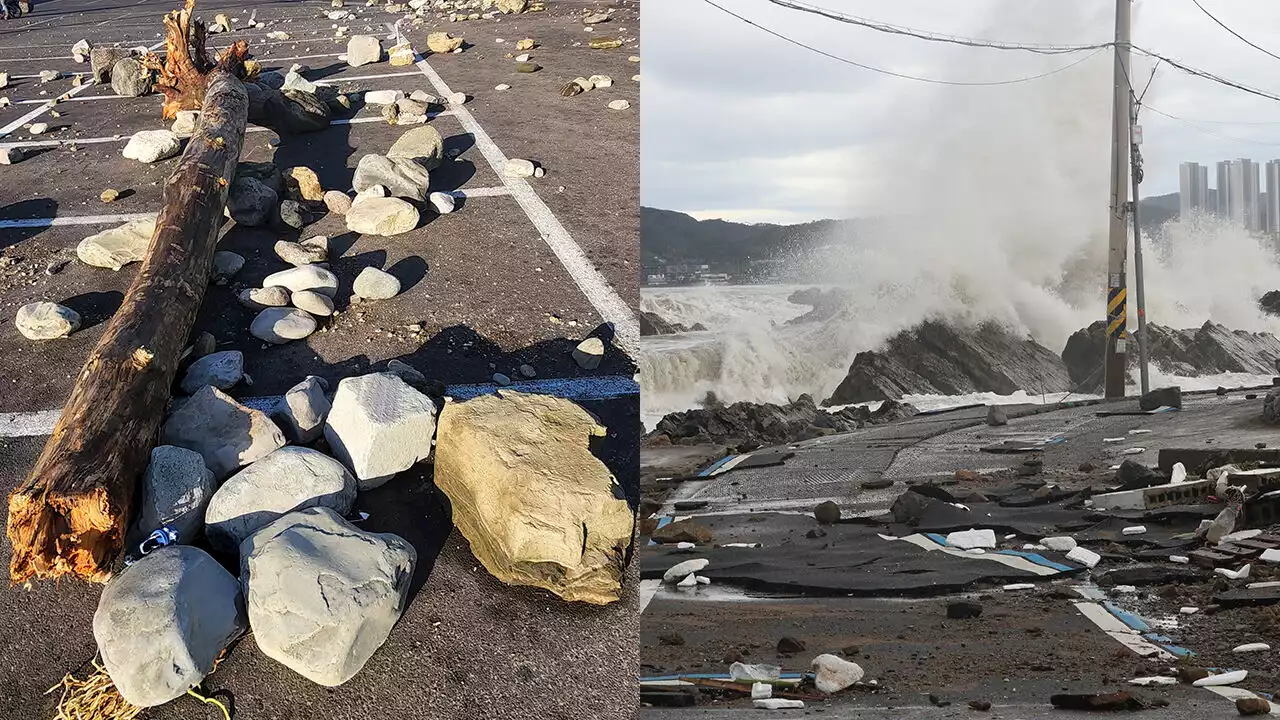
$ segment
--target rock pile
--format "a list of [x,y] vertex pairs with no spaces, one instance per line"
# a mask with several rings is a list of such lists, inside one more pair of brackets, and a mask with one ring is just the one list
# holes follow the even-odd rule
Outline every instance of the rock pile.
[[916,410],[910,405],[891,400],[885,401],[876,411],[860,406],[843,408],[835,412],[822,409],[806,394],[786,405],[740,402],[725,406],[712,399],[707,407],[669,414],[642,440],[645,446],[672,444],[716,444],[733,446],[743,450],[804,440],[840,432],[855,430],[870,424],[882,424],[914,415]]

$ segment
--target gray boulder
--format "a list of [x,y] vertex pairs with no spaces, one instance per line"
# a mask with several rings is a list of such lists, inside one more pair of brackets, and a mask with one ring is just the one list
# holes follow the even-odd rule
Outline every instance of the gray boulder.
[[317,325],[313,315],[296,308],[270,307],[261,311],[251,323],[250,332],[254,337],[273,344],[283,344],[308,337],[316,330]]
[[111,74],[116,63],[121,59],[130,55],[130,51],[124,49],[112,47],[96,47],[91,49],[90,54],[91,75],[97,84],[106,84],[112,82]]
[[395,159],[375,154],[367,154],[361,158],[354,173],[353,188],[359,192],[375,185],[384,186],[391,196],[423,201],[427,197],[430,180],[428,171],[415,161],[403,158]]
[[218,251],[214,253],[213,264],[214,275],[228,278],[233,276],[239,272],[245,266],[245,261],[244,257],[236,253],[228,251]]
[[291,265],[300,266],[328,261],[328,239],[324,236],[317,236],[296,242],[281,240],[276,242],[273,248],[278,257]]
[[198,537],[202,528],[205,508],[217,488],[216,479],[199,454],[191,450],[169,445],[161,445],[152,449],[149,464],[143,476],[141,486],[141,500],[134,532],[135,542],[143,539],[156,529],[167,526],[177,531],[179,542],[190,544]]
[[334,301],[328,296],[307,289],[293,294],[291,299],[294,307],[320,317],[332,316],[335,310]]
[[176,156],[181,148],[181,141],[175,131],[164,129],[158,130],[143,130],[136,133],[132,136],[122,151],[123,157],[146,163],[153,163]]
[[351,208],[352,200],[347,194],[337,190],[325,191],[323,200],[326,207],[329,211],[341,215],[345,215],[347,211]]
[[284,114],[280,124],[285,132],[298,133],[313,132],[325,129],[331,124],[332,112],[328,104],[313,94],[296,90],[282,90],[284,101]]
[[150,217],[130,221],[122,225],[86,237],[77,245],[76,252],[79,259],[87,265],[119,271],[124,265],[144,259],[155,229],[156,217]]
[[207,536],[212,546],[225,552],[232,553],[254,532],[290,512],[310,507],[322,506],[334,509],[340,516],[349,513],[356,496],[356,482],[344,466],[336,460],[309,448],[288,446],[278,449],[230,477],[217,491],[209,502],[204,517]]
[[392,236],[408,232],[416,228],[421,216],[418,209],[403,199],[391,197],[368,196],[359,196],[345,215],[347,230],[365,235]]
[[395,475],[429,456],[435,431],[437,408],[432,400],[390,373],[376,373],[343,379],[338,385],[325,426],[324,433],[334,455],[355,473],[361,491],[379,487]]
[[263,282],[264,287],[275,286],[281,286],[292,292],[311,290],[333,297],[337,293],[338,281],[335,275],[327,269],[314,265],[304,265],[274,273],[266,277]]
[[377,37],[366,35],[355,35],[350,38],[347,45],[347,64],[352,67],[357,67],[378,62],[381,58],[382,50],[380,43]]
[[239,174],[230,186],[227,202],[227,210],[229,215],[236,223],[248,226],[259,226],[265,224],[272,216],[279,201],[277,191],[265,184],[255,177]]
[[20,307],[15,317],[15,326],[24,337],[33,340],[47,340],[65,337],[79,329],[81,325],[81,316],[70,308],[51,302],[33,302]]
[[229,350],[204,355],[190,364],[181,383],[181,389],[188,394],[194,394],[206,386],[212,386],[220,390],[230,389],[243,378],[243,353],[235,350]]
[[375,300],[389,299],[399,294],[401,287],[400,281],[394,276],[384,271],[374,267],[366,267],[358,275],[353,284],[353,293],[362,299]]
[[278,196],[283,194],[284,190],[283,175],[276,163],[268,161],[264,162],[241,162],[237,164],[236,173],[236,178],[252,177],[273,190]]
[[193,450],[202,456],[207,467],[219,478],[225,478],[239,468],[255,461],[285,445],[283,433],[263,412],[241,405],[222,391],[207,385],[186,401],[167,419],[160,432],[160,442]]
[[298,201],[286,199],[281,201],[275,216],[277,227],[299,230],[305,225],[305,218],[302,204]]
[[443,159],[443,139],[440,133],[431,125],[422,125],[409,130],[393,143],[386,156],[391,159],[403,159],[414,160],[428,170],[436,169],[441,163]]
[[307,378],[287,391],[272,415],[285,431],[292,441],[301,444],[308,444],[319,438],[323,433],[325,419],[331,406],[325,393],[326,385],[324,380],[316,376],[308,376]]
[[364,532],[349,524],[330,508],[316,507],[288,514],[249,537],[241,547],[241,579],[245,589],[247,612],[257,645],[263,653],[310,680],[325,686],[338,686],[353,677],[385,641],[405,608],[417,558],[415,548],[397,535]]
[[143,707],[157,706],[184,695],[188,689],[200,683],[213,668],[216,657],[248,626],[239,582],[203,550],[183,545],[173,545],[156,550],[126,569],[105,586],[93,619],[93,634],[109,675],[125,701]]
[[145,69],[140,61],[132,57],[123,57],[116,62],[111,71],[111,86],[116,94],[126,97],[137,97],[145,95],[151,92],[153,84],[151,71]]
[[263,288],[248,288],[241,290],[237,297],[242,305],[253,310],[261,310],[268,307],[281,307],[288,306],[291,301],[290,293],[287,288],[280,286],[270,286]]

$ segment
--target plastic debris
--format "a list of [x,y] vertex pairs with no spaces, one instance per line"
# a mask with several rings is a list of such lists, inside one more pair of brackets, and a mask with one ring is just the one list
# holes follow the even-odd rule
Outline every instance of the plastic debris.
[[1179,462],[1174,465],[1171,472],[1171,477],[1170,484],[1179,484],[1185,482],[1187,477],[1187,472],[1183,463]]
[[1177,678],[1160,676],[1153,676],[1151,677],[1143,677],[1135,678],[1129,681],[1131,685],[1147,687],[1162,685],[1172,685],[1178,682]]
[[1182,614],[1187,615],[1191,615],[1200,611],[1198,607],[1185,606],[1187,607],[1181,607],[1179,611],[1181,615]]
[[1249,671],[1243,670],[1237,670],[1213,675],[1194,681],[1193,686],[1200,687],[1223,686],[1236,684],[1246,679]]
[[1017,591],[1034,589],[1035,585],[1031,583],[1017,583],[1013,584],[1004,585],[1002,589],[1006,591]]
[[1172,555],[1168,558],[1171,562],[1179,564],[1189,564],[1190,560],[1188,556]]
[[1123,528],[1122,534],[1126,536],[1140,535],[1147,533],[1147,528],[1141,524],[1137,526],[1131,526]]
[[1089,568],[1093,568],[1101,561],[1101,556],[1085,548],[1077,546],[1067,554],[1067,558],[1080,563]]
[[735,681],[744,681],[763,682],[780,680],[781,670],[780,666],[765,664],[751,664],[736,662],[730,665],[729,672],[730,678]]
[[1237,570],[1233,571],[1226,568],[1216,568],[1214,572],[1230,580],[1236,580],[1248,578],[1251,570],[1251,564],[1247,564]]

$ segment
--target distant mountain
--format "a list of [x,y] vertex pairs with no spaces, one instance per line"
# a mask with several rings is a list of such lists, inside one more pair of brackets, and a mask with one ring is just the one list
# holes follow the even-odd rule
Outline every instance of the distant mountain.
[[1172,220],[1177,219],[1180,213],[1180,196],[1178,192],[1163,195],[1146,197],[1142,198],[1139,204],[1139,222],[1144,230],[1155,229]]
[[641,246],[644,263],[650,263],[659,258],[668,263],[703,263],[727,266],[741,265],[751,260],[765,260],[780,257],[792,252],[823,244],[844,233],[851,231],[857,221],[841,220],[824,220],[792,225],[737,223],[714,219],[700,221],[684,213],[647,207],[641,207]]

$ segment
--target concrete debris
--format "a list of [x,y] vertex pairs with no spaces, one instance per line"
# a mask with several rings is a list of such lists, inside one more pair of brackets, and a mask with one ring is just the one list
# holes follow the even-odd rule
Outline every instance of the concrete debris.
[[1101,556],[1083,547],[1077,547],[1068,552],[1066,557],[1087,567],[1092,569],[1100,562]]
[[1251,564],[1247,564],[1234,571],[1227,568],[1214,568],[1216,573],[1229,580],[1239,580],[1248,578],[1251,570]]
[[243,597],[237,580],[203,550],[185,545],[171,545],[151,552],[115,577],[103,590],[93,620],[93,634],[105,666],[117,690],[130,704],[146,707],[158,706],[184,695],[189,688],[200,684],[224,649],[246,629]]
[[88,60],[92,50],[91,46],[86,39],[81,39],[72,46],[71,51],[72,56],[75,62],[82,64]]
[[80,314],[70,308],[52,302],[43,301],[25,304],[16,312],[15,325],[22,335],[31,340],[48,340],[65,337],[78,330],[82,324]]
[[1060,552],[1069,552],[1077,547],[1077,541],[1071,537],[1062,536],[1058,537],[1049,537],[1042,539],[1040,544],[1052,550]]
[[1130,526],[1122,529],[1122,534],[1126,536],[1132,536],[1145,534],[1147,532],[1147,528],[1141,524],[1136,526]]
[[1179,462],[1174,465],[1171,472],[1170,484],[1179,484],[1185,482],[1187,478],[1187,471],[1183,463]]
[[257,460],[285,445],[285,439],[279,428],[262,412],[241,405],[221,391],[211,386],[206,386],[178,407],[169,417],[161,428],[159,439],[161,443],[183,447],[199,453],[203,458],[206,466],[219,478],[225,478],[241,467]]
[[751,699],[766,699],[772,697],[772,685],[768,683],[756,682],[752,684],[751,693]]
[[816,657],[811,663],[811,668],[815,674],[815,685],[820,692],[829,694],[839,692],[860,681],[864,675],[863,669],[857,664],[831,654],[823,654]]
[[771,698],[769,699],[757,699],[752,701],[754,707],[760,709],[804,709],[805,705],[804,701],[778,698]]
[[265,654],[315,683],[330,687],[343,684],[357,674],[387,638],[405,608],[418,556],[412,545],[394,534],[362,532],[329,507],[313,507],[284,515],[246,539],[241,548],[241,581],[244,585],[247,613],[257,646]]
[[1162,676],[1152,676],[1150,677],[1140,677],[1129,680],[1129,684],[1137,686],[1147,687],[1151,687],[1177,684],[1178,680],[1174,677]]
[[305,447],[286,446],[269,454],[233,475],[220,487],[209,502],[205,514],[206,535],[214,548],[229,554],[235,553],[250,535],[288,513],[312,507],[329,507],[341,516],[351,511],[357,492],[356,481],[341,463],[317,451]]
[[994,531],[989,529],[972,529],[965,531],[956,531],[947,535],[946,540],[948,545],[968,550],[973,548],[994,549],[996,545],[996,539]]

